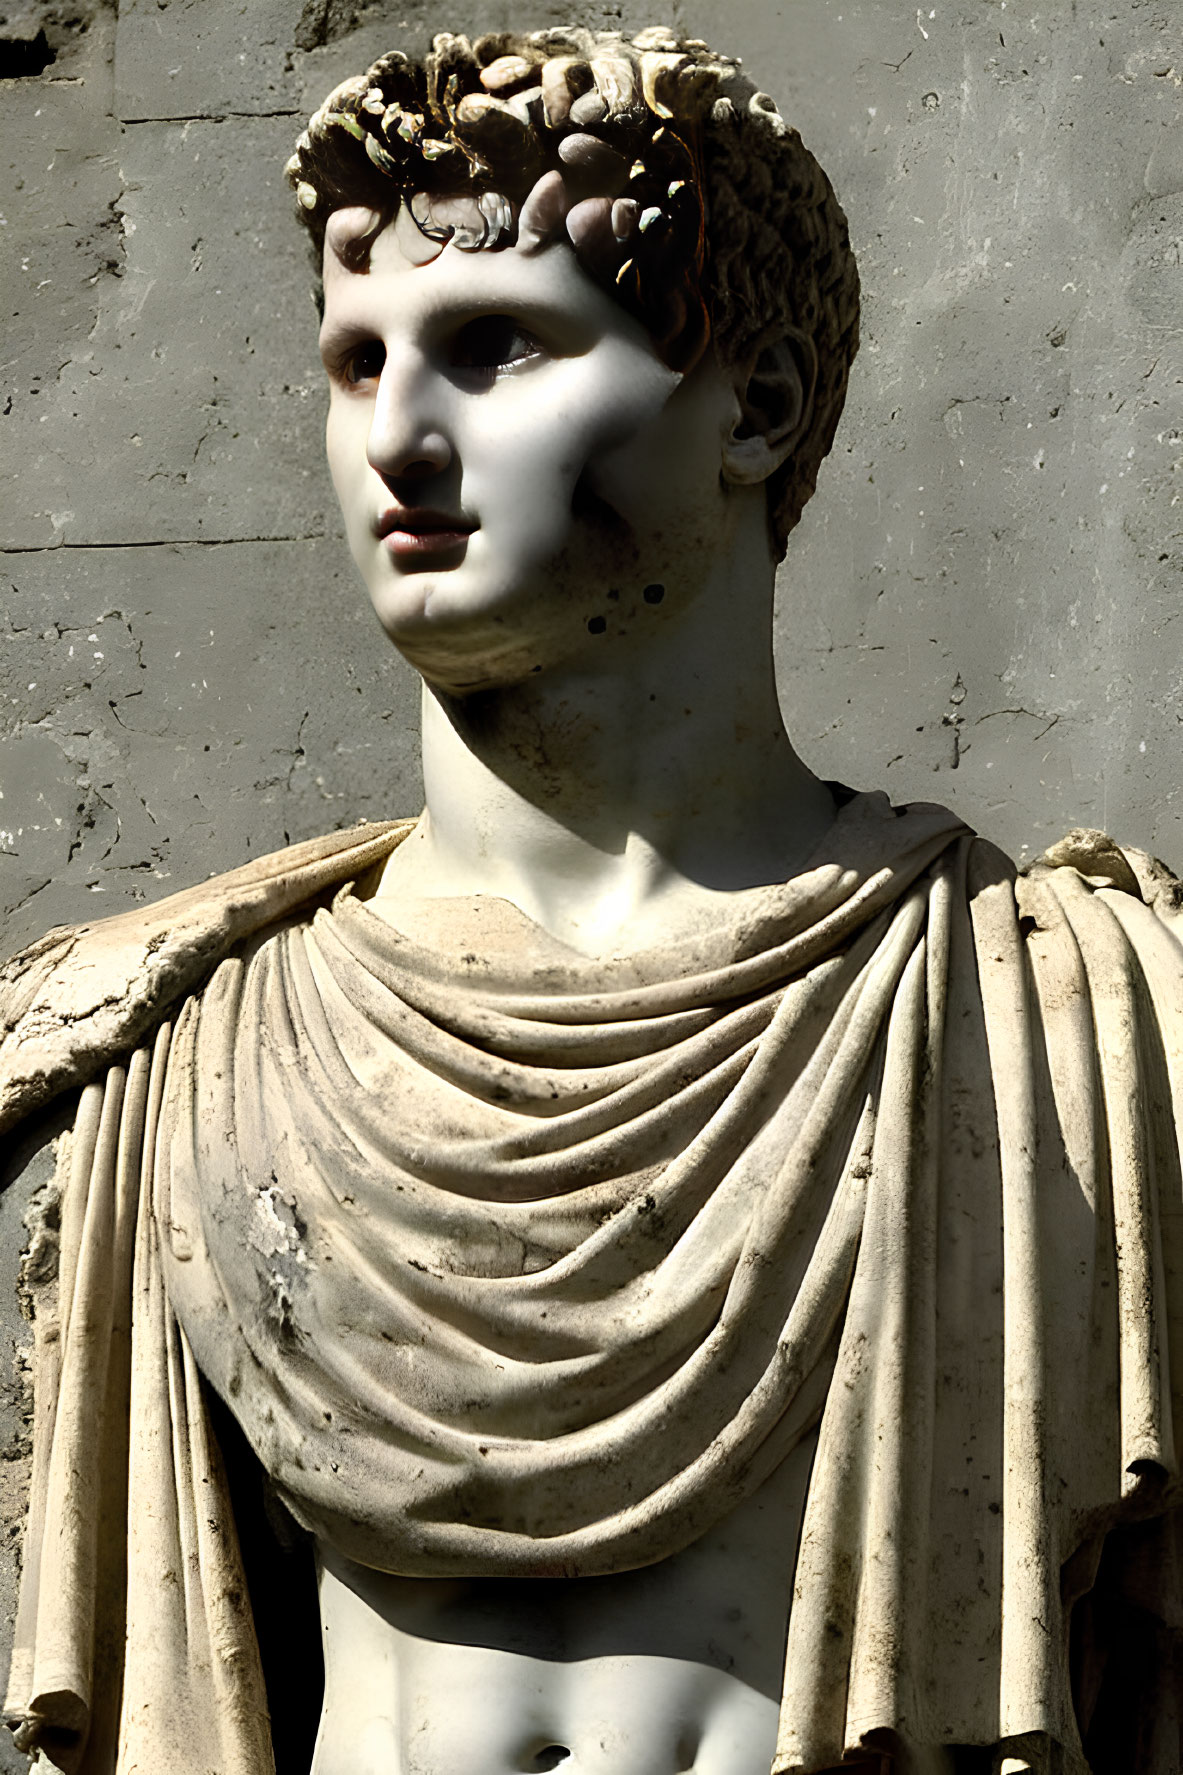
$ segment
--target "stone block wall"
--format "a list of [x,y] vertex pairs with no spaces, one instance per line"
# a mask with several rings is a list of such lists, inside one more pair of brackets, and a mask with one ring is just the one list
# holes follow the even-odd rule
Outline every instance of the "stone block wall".
[[[675,21],[738,51],[820,155],[847,206],[866,291],[864,340],[838,442],[784,567],[779,633],[785,704],[803,751],[825,773],[908,796],[943,797],[1017,855],[1031,854],[1067,823],[1097,824],[1183,863],[1177,739],[1182,712],[1171,629],[1179,611],[1183,210],[1183,71],[1173,65],[1169,0],[1066,1],[1043,14],[989,0],[919,9],[896,0],[740,0],[725,11],[687,0]],[[45,68],[3,81],[5,349],[0,518],[0,911],[9,948],[56,922],[111,910],[327,826],[416,807],[413,683],[378,634],[344,551],[321,450],[323,405],[305,255],[280,170],[300,121],[332,82],[395,41],[421,42],[441,16],[421,4],[363,6],[317,0],[122,0],[121,6],[44,7]],[[447,22],[469,30],[556,22],[566,6],[461,0]],[[635,25],[649,14],[630,4],[589,8],[591,23]]]
[[[292,223],[281,167],[304,117],[334,82],[394,44],[421,45],[434,27],[477,31],[565,22],[571,8],[545,0],[460,0],[446,13],[424,0],[76,0],[7,8],[0,0],[0,284],[6,328],[0,388],[0,946],[6,954],[54,923],[108,914],[322,829],[417,809],[416,685],[381,637],[346,554],[320,447],[324,408],[304,240]],[[777,630],[785,706],[801,751],[822,774],[910,798],[945,800],[1018,857],[1032,856],[1070,824],[1098,825],[1183,867],[1183,598],[1183,62],[1174,0],[943,0],[918,8],[907,0],[675,0],[664,16],[742,57],[826,165],[848,212],[866,293],[863,343],[838,441],[784,567]],[[9,1559],[0,1612],[9,1611],[27,1448],[20,1381],[0,1385],[0,1511]],[[0,1298],[10,1301],[25,1205],[45,1166],[8,1155],[20,1178],[0,1204]],[[648,4],[596,2],[579,16],[607,28],[657,22]],[[16,1315],[0,1304],[0,1370],[24,1336]]]

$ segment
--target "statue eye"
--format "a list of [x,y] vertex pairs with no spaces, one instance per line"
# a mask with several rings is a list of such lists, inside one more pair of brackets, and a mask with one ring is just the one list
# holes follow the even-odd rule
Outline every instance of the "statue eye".
[[540,349],[536,341],[511,316],[489,315],[472,320],[461,328],[452,342],[450,357],[453,367],[479,372],[490,378],[499,371],[508,370],[539,355]]
[[385,348],[380,341],[373,340],[365,343],[350,353],[344,365],[344,377],[348,383],[356,385],[379,378],[383,369],[386,355]]

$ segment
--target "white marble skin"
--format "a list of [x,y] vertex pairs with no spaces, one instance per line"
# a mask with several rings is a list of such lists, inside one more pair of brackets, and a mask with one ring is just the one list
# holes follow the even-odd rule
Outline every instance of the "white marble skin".
[[767,1775],[775,1745],[785,1635],[802,1495],[815,1440],[811,1436],[753,1497],[692,1546],[655,1566],[598,1579],[447,1582],[387,1577],[323,1551],[319,1576],[327,1693],[313,1775],[433,1775],[469,1768],[487,1775],[528,1775],[550,1769],[585,1775]]
[[[424,678],[423,756],[427,809],[417,833],[392,856],[379,894],[501,895],[562,940],[588,954],[635,948],[714,922],[725,894],[787,879],[832,818],[831,796],[795,755],[777,701],[770,640],[774,569],[762,485],[798,436],[805,398],[791,359],[760,361],[760,391],[749,399],[746,372],[724,370],[710,354],[685,378],[660,363],[643,328],[591,281],[561,242],[540,253],[466,254],[448,246],[421,264],[428,244],[404,215],[377,238],[366,273],[351,272],[327,251],[322,349],[331,384],[327,450],[352,550],[385,631]],[[330,244],[351,219],[361,228],[369,212],[339,211],[329,226]],[[436,514],[456,527],[432,538],[414,530]]]
[[[745,891],[788,877],[832,819],[832,797],[795,756],[777,706],[770,637],[774,568],[763,482],[793,447],[808,413],[809,393],[791,351],[731,369],[709,354],[685,377],[663,366],[642,326],[590,280],[568,246],[471,254],[425,241],[404,212],[376,238],[365,270],[349,269],[339,251],[371,222],[368,211],[341,210],[329,221],[321,350],[331,386],[327,450],[353,553],[386,633],[423,677],[425,816],[387,863],[374,902],[493,894],[513,903],[551,935],[587,955],[626,950],[706,928]],[[796,1537],[761,1539],[767,1497],[754,1499],[702,1542],[648,1572],[566,1582],[438,1584],[378,1577],[322,1551],[321,1597],[328,1684],[314,1775],[450,1775],[463,1768],[498,1775],[560,1767],[575,1775],[768,1775],[774,1744]],[[798,1455],[775,1478],[778,1523],[798,1522],[809,1462]]]

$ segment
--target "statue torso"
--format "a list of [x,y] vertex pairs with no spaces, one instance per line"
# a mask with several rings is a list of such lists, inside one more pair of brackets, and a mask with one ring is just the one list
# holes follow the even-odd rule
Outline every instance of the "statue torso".
[[[1071,1691],[1061,1657],[1073,1598],[1092,1581],[1090,1527],[1173,1502],[1173,1303],[1146,1318],[1131,1263],[1152,1293],[1179,1272],[1177,1225],[1146,1194],[1142,1155],[1177,1180],[1177,1138],[1161,1113],[1179,1087],[1178,885],[1149,860],[1074,846],[1016,884],[1006,862],[933,809],[896,810],[862,797],[839,815],[829,863],[701,967],[634,965],[601,984],[561,965],[523,986],[450,943],[441,963],[392,942],[347,895],[333,920],[290,915],[339,880],[260,867],[120,929],[67,932],[18,967],[5,1104],[10,1120],[104,1059],[59,1162],[62,1258],[78,1327],[59,1362],[54,1268],[35,1281],[43,1339],[37,1397],[57,1403],[25,1573],[37,1621],[19,1642],[11,1709],[32,1743],[87,1707],[82,1679],[47,1694],[38,1662],[71,1596],[60,1575],[100,1534],[93,1465],[114,1462],[130,1489],[126,1587],[99,1596],[101,1619],[68,1622],[84,1662],[127,1614],[122,1676],[130,1759],[159,1767],[267,1766],[267,1711],[234,1542],[233,1501],[215,1473],[197,1371],[217,1390],[323,1553],[329,1706],[315,1774],[559,1767],[767,1774],[779,1660],[785,1672],[776,1755],[782,1766],[828,1770],[895,1731],[910,1751],[951,1744],[1008,1749],[1018,1728],[1067,1766],[1094,1709]],[[99,1355],[128,1386],[127,1343],[104,1336],[114,1275],[141,1350],[130,1457],[122,1420],[95,1427],[88,1378]],[[1111,1684],[1124,1746],[1175,1680],[1168,1662],[1119,1648]],[[210,1528],[197,1615],[175,1580],[177,1538],[196,1514]],[[160,992],[156,957],[195,994],[122,1064]],[[1116,1547],[1105,1594],[1120,1597],[1148,1563]],[[1165,1555],[1162,1592],[1137,1603],[1158,1623],[1178,1618]]]
[[466,1769],[485,1775],[521,1775],[550,1769],[585,1775],[767,1775],[775,1748],[786,1634],[801,1513],[816,1438],[810,1435],[755,1494],[691,1546],[657,1564],[612,1576],[566,1580],[414,1580],[378,1574],[322,1549],[320,1591],[327,1691],[312,1775],[451,1775]]
[[[809,1247],[771,1255],[782,1210],[769,1208],[795,1140],[815,1121],[821,1146],[801,1174],[839,1185],[865,1144],[864,1075],[874,1053],[855,1037],[845,1102],[819,1119],[814,1105],[837,1009],[886,935],[885,919],[858,914],[849,945],[816,922],[847,902],[849,881],[831,870],[815,883],[785,884],[704,945],[597,963],[553,945],[503,901],[401,904],[380,918],[349,894],[228,961],[176,1037],[165,1100],[169,1292],[210,1380],[252,1427],[256,1451],[318,1543],[326,1691],[313,1775],[509,1774],[562,1766],[589,1775],[768,1775],[776,1750],[794,1569],[852,1226],[839,1225],[808,1330],[786,1335]],[[243,1338],[224,1339],[223,1295]],[[806,1212],[815,1237],[830,1196]],[[924,845],[948,843],[943,819]]]

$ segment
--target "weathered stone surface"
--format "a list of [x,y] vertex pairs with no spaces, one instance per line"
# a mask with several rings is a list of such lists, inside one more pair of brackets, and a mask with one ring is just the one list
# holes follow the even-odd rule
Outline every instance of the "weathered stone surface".
[[[865,289],[863,343],[838,441],[783,571],[782,680],[793,727],[814,764],[856,783],[885,782],[895,795],[943,798],[1017,855],[1030,855],[1078,818],[1178,859],[1183,846],[1177,674],[1169,627],[1178,598],[1182,274],[1172,197],[1147,198],[1169,180],[1169,131],[1179,103],[1179,77],[1164,52],[1165,15],[1087,9],[1049,29],[991,6],[911,9],[861,5],[794,9],[801,25],[789,52],[769,11],[752,8],[735,24],[749,66],[783,71],[784,107],[827,167],[848,210]],[[708,32],[707,9],[691,8],[687,24]]]
[[[0,82],[5,342],[0,407],[0,543],[8,552],[0,593],[0,892],[6,950],[57,921],[117,908],[323,828],[416,807],[412,689],[371,620],[345,555],[319,450],[322,412],[304,244],[291,224],[282,167],[303,110],[398,39],[421,45],[433,29],[547,25],[570,15],[570,5],[464,0],[445,15],[424,0],[355,10],[340,0],[122,0],[115,104],[114,12],[100,7],[85,30],[42,6],[55,58],[38,77]],[[1170,8],[1080,6],[1034,17],[989,1],[920,8],[895,0],[735,0],[726,8],[685,0],[678,22],[743,55],[828,168],[850,216],[865,287],[864,341],[838,443],[783,570],[779,632],[785,702],[804,753],[824,774],[948,802],[1016,854],[1030,854],[1071,824],[1095,824],[1182,862],[1179,653],[1183,424],[1180,72]],[[588,23],[650,23],[648,7],[580,8]]]
[[[66,39],[41,78],[0,80],[0,162],[4,170],[0,259],[5,335],[0,387],[0,541],[7,547],[50,547],[59,539],[71,484],[84,474],[87,454],[58,380],[73,358],[85,355],[107,289],[123,268],[119,217],[118,128],[110,114],[110,61],[114,36],[113,17],[99,10],[89,27]],[[70,458],[68,473],[48,469],[63,447]]]
[[120,7],[116,72],[118,114],[126,120],[268,114],[293,110],[293,58],[302,0],[233,0],[210,6],[209,0],[124,0]]
[[[314,542],[45,552],[8,556],[0,568],[5,664],[13,685],[0,703],[0,914],[5,954],[53,924],[94,917],[201,879],[213,870],[355,820],[417,811],[421,796],[413,741],[418,686],[383,639],[340,545]],[[62,589],[56,565],[64,555],[73,570]],[[333,636],[326,666],[325,627]]]
[[18,14],[14,17],[7,17],[0,21],[0,77],[17,79],[38,76],[55,59],[54,52],[49,43],[43,23],[35,16]]
[[99,280],[97,314],[86,337],[74,336],[56,371],[52,400],[29,427],[36,471],[27,470],[7,547],[54,543],[101,544],[323,535],[330,494],[321,461],[321,401],[307,253],[291,224],[282,168],[292,130],[289,120],[249,119],[228,124],[140,125],[120,141],[115,273]]
[[[509,0],[463,0],[444,17],[432,0],[410,0],[394,7],[385,0],[184,0],[124,0],[120,7],[116,69],[116,111],[123,120],[206,118],[305,112],[315,107],[336,81],[353,73],[396,44],[423,49],[440,28],[477,34],[522,24],[522,10]],[[568,21],[572,9],[556,0],[533,8],[530,22],[545,25]],[[583,19],[613,29],[616,9],[599,5],[579,10]]]
[[[6,1682],[21,1567],[21,1542],[31,1463],[31,1400],[27,1369],[33,1333],[18,1309],[18,1287],[22,1261],[30,1236],[26,1219],[34,1202],[52,1180],[56,1158],[52,1140],[64,1120],[59,1110],[49,1119],[41,1118],[14,1150],[7,1151],[0,1162],[0,1389],[0,1687]],[[0,1773],[13,1775],[30,1767],[27,1759],[17,1752],[7,1731],[0,1731]]]

